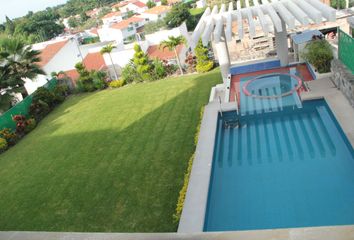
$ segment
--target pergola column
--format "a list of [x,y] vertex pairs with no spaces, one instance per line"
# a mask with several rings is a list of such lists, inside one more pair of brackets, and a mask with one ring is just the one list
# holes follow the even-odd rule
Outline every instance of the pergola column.
[[220,67],[221,73],[223,80],[224,84],[225,84],[228,77],[230,65],[230,60],[227,43],[224,29],[222,29],[221,34],[220,40],[216,43],[215,44],[215,48],[217,55]]
[[281,18],[282,30],[278,32],[275,28],[274,31],[275,39],[275,43],[277,55],[280,61],[281,66],[286,66],[289,64],[288,47],[288,40],[286,26],[285,21],[282,19]]

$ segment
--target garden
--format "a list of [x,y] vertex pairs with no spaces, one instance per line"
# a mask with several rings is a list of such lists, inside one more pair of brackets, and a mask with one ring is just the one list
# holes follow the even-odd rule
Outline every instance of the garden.
[[[219,70],[215,69],[207,73],[190,75],[137,84],[130,84],[118,89],[110,89],[68,96],[66,89],[48,90],[42,89],[35,94],[33,103],[41,105],[41,107],[32,106],[32,113],[29,118],[15,117],[14,121],[22,121],[20,125],[29,126],[28,119],[34,119],[39,125],[29,133],[24,132],[21,141],[0,155],[0,230],[123,232],[167,232],[176,231],[178,221],[176,221],[176,206],[190,159],[195,149],[194,138],[199,120],[201,107],[207,103],[210,88],[221,81]],[[42,109],[49,110],[43,113]],[[16,130],[15,134],[21,134]]]

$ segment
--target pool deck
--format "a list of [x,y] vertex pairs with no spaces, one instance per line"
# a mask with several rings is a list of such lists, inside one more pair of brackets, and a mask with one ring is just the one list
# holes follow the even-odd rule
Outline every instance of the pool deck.
[[308,86],[309,86],[310,90],[309,92],[303,92],[301,95],[302,100],[307,100],[319,98],[324,98],[327,102],[332,111],[347,137],[353,147],[354,147],[354,123],[353,125],[354,117],[354,109],[346,98],[341,92],[341,91],[337,89],[333,83],[330,78],[321,78],[323,79],[318,79],[314,81],[307,82]]

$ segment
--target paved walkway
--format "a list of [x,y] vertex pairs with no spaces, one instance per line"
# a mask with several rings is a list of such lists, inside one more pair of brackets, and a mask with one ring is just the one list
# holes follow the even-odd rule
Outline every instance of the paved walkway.
[[348,138],[354,148],[354,123],[353,125],[354,117],[354,109],[346,98],[339,89],[338,90],[332,82],[330,78],[324,78],[322,79],[318,79],[314,81],[307,82],[311,92],[302,93],[301,96],[302,100],[324,97]]

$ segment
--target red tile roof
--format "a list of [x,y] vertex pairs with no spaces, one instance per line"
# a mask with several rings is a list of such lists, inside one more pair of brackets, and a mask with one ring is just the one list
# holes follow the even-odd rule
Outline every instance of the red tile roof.
[[136,17],[132,17],[130,18],[129,18],[115,24],[111,25],[111,28],[118,29],[124,29],[128,27],[131,23],[134,23],[144,21],[144,19]]
[[136,5],[137,7],[142,8],[146,7],[146,4],[142,3],[144,2],[137,1],[136,2],[132,2],[132,4]]
[[109,13],[102,17],[102,19],[113,18],[111,17],[120,16],[122,15],[120,11],[115,11],[117,12],[113,12]]
[[38,64],[39,66],[43,67],[59,52],[66,44],[68,40],[64,40],[66,41],[57,42],[52,44],[48,44],[44,49],[40,50],[41,52],[40,56],[41,60]]
[[[161,60],[168,60],[175,59],[175,55],[174,51],[170,51],[168,48],[162,49],[164,48],[160,48],[160,45],[152,45],[147,49],[147,53],[149,57],[153,58],[157,58]],[[182,44],[177,47],[177,52],[179,55],[183,48],[183,46]]]
[[[87,70],[103,70],[107,68],[103,56],[98,52],[96,53],[90,53],[86,55],[83,61],[84,64]],[[66,76],[70,78],[75,85],[80,75],[79,74],[76,69],[72,69],[72,70],[65,71],[65,74],[61,75],[59,75],[59,77],[63,77]]]
[[107,67],[106,66],[103,56],[99,53],[101,52],[96,52],[98,53],[88,53],[84,59],[84,61],[83,62],[88,71],[89,70],[101,70]]
[[156,14],[156,15],[167,12],[171,9],[169,6],[165,6],[161,5],[162,6],[156,6],[152,8],[145,11],[144,12],[144,13],[151,14]]
[[98,35],[98,29],[96,28],[92,28],[91,30],[90,28],[90,33],[97,35]]

